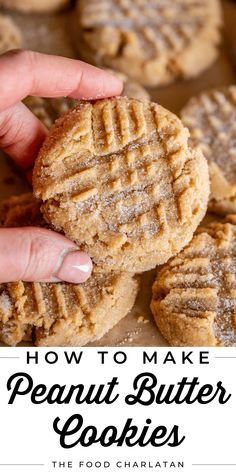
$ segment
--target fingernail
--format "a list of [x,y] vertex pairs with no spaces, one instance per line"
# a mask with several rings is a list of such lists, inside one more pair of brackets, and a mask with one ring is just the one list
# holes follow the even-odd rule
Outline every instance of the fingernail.
[[92,262],[89,256],[82,252],[77,251],[73,251],[66,254],[63,259],[62,263],[59,269],[55,275],[60,280],[71,283],[81,283],[86,281],[89,277],[92,271]]

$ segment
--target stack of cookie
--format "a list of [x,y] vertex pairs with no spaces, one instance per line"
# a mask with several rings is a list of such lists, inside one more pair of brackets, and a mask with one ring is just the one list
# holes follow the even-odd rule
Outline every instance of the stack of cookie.
[[211,191],[208,206],[209,211],[213,212],[218,216],[225,216],[223,221],[218,220],[198,230],[192,241],[177,257],[173,259],[157,273],[157,277],[153,287],[153,297],[151,306],[157,325],[167,340],[173,345],[181,346],[185,345],[224,346],[236,346],[236,216],[226,216],[231,213],[236,214],[236,86],[229,86],[203,93],[191,100],[182,111],[181,116],[184,123],[190,130],[190,144],[196,148],[200,149],[208,159],[211,182]]
[[[188,144],[188,132],[177,117],[160,106],[149,101],[143,102],[125,97],[102,100],[93,103],[83,102],[59,119],[51,129],[38,156],[34,170],[33,187],[37,202],[29,195],[6,202],[2,212],[2,225],[7,226],[26,224],[46,225],[54,230],[62,232],[93,257],[94,273],[87,283],[78,286],[63,283],[55,284],[24,283],[2,284],[0,288],[1,322],[1,337],[6,344],[14,345],[22,340],[31,339],[36,345],[81,345],[99,338],[125,315],[133,305],[138,289],[138,283],[135,275],[165,262],[180,251],[191,239],[206,211],[209,189],[208,171],[206,161],[200,151],[192,150]],[[42,211],[43,219],[39,218],[39,205]]]

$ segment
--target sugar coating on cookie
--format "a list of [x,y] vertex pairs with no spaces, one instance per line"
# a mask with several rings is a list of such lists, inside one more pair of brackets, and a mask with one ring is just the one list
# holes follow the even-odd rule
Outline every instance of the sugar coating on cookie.
[[199,229],[189,245],[163,267],[157,274],[153,287],[153,293],[151,308],[157,325],[163,335],[172,346],[236,346],[236,218],[234,217],[223,223],[216,222]]
[[33,12],[47,12],[60,10],[64,8],[70,4],[70,0],[1,0],[1,5],[6,8],[9,9],[21,11],[26,13]]
[[[81,346],[99,339],[125,316],[134,304],[138,289],[138,282],[133,274],[120,273],[104,274],[93,273],[88,281],[79,285],[64,283],[26,283],[21,281],[14,283],[0,284],[0,339],[5,343],[13,346],[23,341],[30,341],[39,346]],[[40,215],[38,203],[30,193],[19,197],[14,197],[2,203],[0,220],[3,227],[22,226],[45,226]]]
[[[48,98],[34,97],[28,96],[24,101],[25,105],[41,120],[49,130],[57,118],[58,118],[80,103],[78,100],[67,97],[53,98]],[[135,81],[131,80],[124,74],[108,69],[107,71],[122,80],[124,85],[123,91],[122,95],[127,97],[136,98],[144,101],[146,100],[150,100],[150,96],[148,92],[140,84]]]
[[219,0],[166,0],[162,2],[158,0],[105,0],[101,1],[93,0],[77,0],[78,22],[78,47],[83,58],[95,64],[113,68],[123,72],[147,86],[154,86],[166,84],[180,78],[187,78],[196,76],[213,63],[217,55],[217,47],[220,41],[220,29],[222,18]]
[[219,214],[236,213],[236,87],[234,85],[204,92],[198,96],[191,99],[181,113],[181,117],[184,123],[189,129],[192,144],[199,147],[209,162],[209,167],[211,182],[211,192],[209,204],[209,209]]
[[209,184],[207,164],[201,153],[188,148],[188,132],[177,117],[157,104],[121,97],[102,100],[92,103],[84,102],[56,122],[44,144],[36,161],[33,178],[33,186],[36,197],[43,200],[42,211],[47,222],[73,240],[84,250],[90,254],[99,270],[120,270],[142,272],[165,262],[184,247],[191,239],[194,231],[205,214],[209,191]]
[[21,32],[17,25],[15,23],[9,16],[0,14],[0,54],[2,54],[8,51],[9,50],[19,48],[22,46],[22,41],[23,43]]

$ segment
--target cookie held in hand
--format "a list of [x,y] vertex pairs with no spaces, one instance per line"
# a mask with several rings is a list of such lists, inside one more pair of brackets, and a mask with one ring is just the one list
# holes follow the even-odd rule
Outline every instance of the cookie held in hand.
[[184,247],[191,239],[196,228],[205,214],[209,191],[209,184],[207,164],[202,154],[189,148],[188,143],[188,132],[177,117],[157,104],[122,97],[102,100],[93,103],[84,102],[57,121],[47,137],[36,161],[33,177],[33,185],[35,196],[43,201],[41,209],[46,220],[55,229],[62,232],[82,249],[90,254],[99,271],[118,271],[143,272],[165,262]]

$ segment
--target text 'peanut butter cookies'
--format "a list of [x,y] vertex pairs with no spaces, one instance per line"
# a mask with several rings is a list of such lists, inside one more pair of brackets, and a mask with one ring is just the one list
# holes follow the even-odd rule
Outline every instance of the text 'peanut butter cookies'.
[[[41,120],[49,130],[55,120],[79,104],[79,101],[71,98],[66,97],[54,98],[53,99],[49,98],[32,97],[30,96],[24,100],[25,105]],[[150,100],[150,96],[146,90],[138,83],[129,79],[126,75],[112,70],[107,71],[119,78],[123,82],[124,86],[122,95],[132,98],[136,98],[144,101],[146,100]]]
[[64,8],[69,5],[70,1],[68,0],[1,0],[1,5],[6,8],[9,9],[21,11],[27,13],[32,12],[36,12],[40,13],[60,10]]
[[191,143],[195,146],[199,147],[209,162],[209,167],[211,182],[211,192],[209,204],[209,209],[219,214],[236,213],[236,86],[228,86],[202,93],[197,97],[192,98],[182,111],[181,116],[184,123],[190,130]]
[[209,66],[215,59],[217,55],[217,47],[220,41],[220,33],[221,17],[220,4],[218,0],[167,0],[163,2],[159,0],[105,0],[101,1],[93,0],[77,0],[78,20],[78,47],[83,58],[95,64],[113,68],[123,72],[147,86],[153,86],[166,84],[180,78],[187,78],[196,76]]
[[[30,283],[20,282],[4,284],[0,284],[0,340],[9,345],[15,345],[23,341],[30,341],[39,346],[81,346],[100,338],[116,324],[127,314],[134,304],[138,289],[138,281],[133,275],[125,273],[99,274],[93,273],[88,281],[79,285],[64,283]],[[14,197],[2,203],[0,220],[3,227],[22,226],[45,226],[40,214],[38,203],[30,193],[19,197]]]
[[236,346],[236,216],[229,218],[229,222],[219,223],[212,223],[205,227],[199,229],[191,242],[180,254],[165,265],[157,274],[153,287],[153,296],[151,304],[151,308],[157,325],[164,337],[174,346]]
[[0,54],[2,54],[12,49],[19,48],[22,46],[22,41],[23,43],[21,32],[20,30],[13,20],[8,16],[0,14]]
[[42,210],[45,218],[55,229],[61,231],[91,255],[99,270],[123,270],[133,272],[142,272],[165,262],[184,247],[191,239],[194,231],[205,214],[209,191],[209,185],[207,164],[201,153],[188,148],[188,132],[177,117],[157,104],[122,97],[98,101],[93,104],[86,102],[81,104],[56,122],[44,144],[36,161],[33,179],[34,194],[43,201]]

